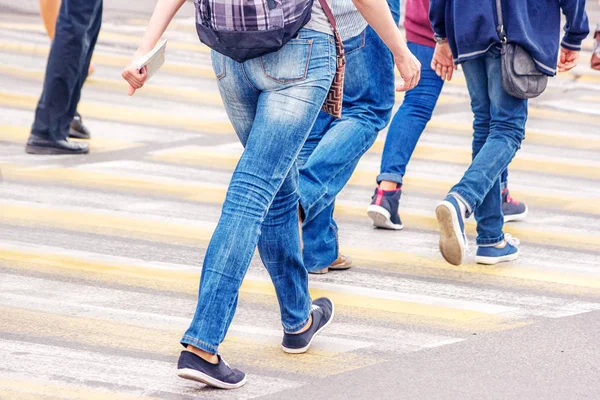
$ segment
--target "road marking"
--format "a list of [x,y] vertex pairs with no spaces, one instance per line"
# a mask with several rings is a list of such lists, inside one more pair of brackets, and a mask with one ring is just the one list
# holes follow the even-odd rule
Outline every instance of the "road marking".
[[[141,176],[129,176],[125,174],[111,174],[86,170],[50,168],[22,169],[0,164],[3,171],[4,180],[15,180],[13,179],[47,182],[58,182],[102,189],[108,188],[129,191],[168,195],[176,198],[214,204],[221,204],[225,197],[226,189],[225,185],[217,185],[183,182],[172,179],[145,178]],[[567,236],[564,231],[526,227],[521,227],[514,225],[506,225],[505,230],[523,241],[545,245],[556,245],[557,243],[583,249],[600,250],[600,236],[571,231]],[[404,210],[403,217],[405,224],[437,232],[437,223],[432,213],[427,213]],[[336,215],[365,220],[365,207],[339,202],[336,208]],[[57,209],[58,219],[56,223],[60,224],[64,223],[68,224],[70,212]],[[23,221],[29,220],[34,221],[39,217],[39,223],[47,223],[42,215],[32,211],[30,216],[25,215]],[[475,223],[467,220],[466,225],[468,234],[475,234]],[[141,228],[141,232],[154,229],[151,220]],[[15,212],[26,214],[26,206],[17,206]],[[210,236],[210,230],[206,230],[204,237]],[[99,215],[98,220],[104,220],[103,214]],[[60,215],[65,217],[64,221],[60,220]],[[0,217],[4,214],[0,210]],[[117,219],[115,225],[121,220]]]
[[[147,111],[140,108],[130,108],[122,106],[117,106],[105,104],[81,102],[77,109],[86,117],[118,122],[143,125],[158,126],[202,132],[209,132],[213,134],[233,134],[233,128],[229,122],[213,121],[200,118],[196,115],[168,113],[159,113],[155,111]],[[34,96],[14,94],[0,91],[0,105],[15,108],[34,110],[37,104],[38,99]]]
[[[81,140],[82,142],[89,143],[91,151],[98,152],[107,152],[128,149],[140,146],[141,145],[137,143],[113,139],[107,139],[101,135],[97,135],[90,140]],[[30,134],[30,128],[24,127],[18,127],[10,125],[0,125],[0,141],[23,144],[25,144]],[[77,141],[79,140],[75,139],[73,140]]]
[[[201,104],[222,107],[223,103],[219,92],[205,92],[198,90],[189,89],[177,87],[171,87],[156,85],[149,83],[145,83],[143,90],[136,92],[136,97],[153,97],[170,98],[180,100],[190,101]],[[0,74],[6,75],[18,78],[43,82],[45,71],[37,69],[28,69],[12,65],[0,64]],[[94,76],[86,78],[85,86],[103,90],[109,90],[126,94],[129,85],[123,80],[105,79]]]
[[[162,72],[191,77],[196,77],[206,79],[215,79],[214,72],[209,68],[203,68],[193,64],[179,63],[168,61],[160,68]],[[47,58],[49,50],[49,46],[39,45],[33,44],[17,43],[0,41],[0,52],[7,52],[21,54],[27,54]],[[94,64],[120,68],[124,68],[131,63],[131,58],[127,57],[104,54],[100,52],[94,52]]]
[[[100,42],[114,42],[132,44],[138,46],[142,37],[142,33],[135,36],[111,32],[107,32],[106,30],[102,30],[99,35],[98,40]],[[16,23],[2,22],[0,25],[0,29],[4,29],[12,31],[35,32],[46,33],[44,26],[40,24]],[[175,49],[196,52],[204,54],[210,54],[210,49],[197,41],[188,43],[169,40],[168,47]]]
[[[324,283],[312,283],[310,289],[312,298],[330,297],[343,312],[345,308],[368,310],[398,315],[414,322],[418,321],[444,324],[453,323],[468,323],[476,320],[480,322],[499,323],[505,322],[501,314],[516,311],[514,308],[482,303],[414,295],[349,286]],[[188,266],[181,269],[175,267],[157,268],[153,265],[116,263],[109,263],[105,261],[97,261],[95,256],[83,258],[61,253],[4,248],[0,249],[0,259],[16,267],[70,276],[78,276],[113,283],[193,294],[197,293],[197,287],[201,271],[191,272]],[[242,295],[252,294],[275,297],[273,285],[269,280],[247,276],[241,288]]]
[[[527,143],[532,143],[553,146],[559,146],[565,148],[590,149],[600,149],[600,140],[592,135],[575,135],[571,133],[557,133],[527,129],[526,134],[526,139]],[[445,133],[452,132],[468,136],[473,135],[472,123],[467,123],[443,120],[433,118],[427,125],[427,130],[433,130]],[[383,151],[385,140],[377,140],[371,149],[379,153]]]

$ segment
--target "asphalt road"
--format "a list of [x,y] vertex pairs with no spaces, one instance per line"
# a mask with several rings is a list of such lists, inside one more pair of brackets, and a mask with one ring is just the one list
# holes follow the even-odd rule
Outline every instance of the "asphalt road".
[[[373,230],[365,213],[374,187],[386,131],[361,162],[348,187],[341,193],[336,210],[343,252],[354,258],[355,267],[347,272],[310,277],[312,294],[329,296],[336,302],[336,319],[305,356],[289,356],[280,351],[281,333],[277,304],[268,276],[256,258],[246,278],[233,326],[221,350],[227,361],[249,373],[248,385],[238,391],[222,392],[181,380],[174,375],[180,340],[194,309],[202,258],[219,214],[221,202],[241,148],[224,113],[207,52],[194,35],[192,3],[187,3],[166,35],[170,43],[165,66],[137,96],[129,98],[119,73],[132,56],[154,2],[105,0],[104,24],[95,55],[96,73],[87,81],[79,109],[93,134],[90,155],[50,157],[25,155],[24,148],[43,78],[48,45],[37,10],[37,0],[0,0],[0,263],[0,399],[458,399],[600,399],[600,133],[600,74],[587,67],[592,43],[585,41],[581,67],[553,79],[546,94],[531,102],[526,141],[510,168],[511,193],[530,207],[527,221],[506,225],[506,229],[522,241],[522,258],[511,264],[487,267],[474,264],[474,223],[469,221],[470,247],[467,264],[457,269],[445,263],[438,252],[434,206],[464,171],[470,159],[471,112],[464,79],[460,72],[444,89],[439,105],[414,155],[406,179],[401,207],[404,231],[392,232]],[[600,7],[588,1],[592,22],[600,18]]]

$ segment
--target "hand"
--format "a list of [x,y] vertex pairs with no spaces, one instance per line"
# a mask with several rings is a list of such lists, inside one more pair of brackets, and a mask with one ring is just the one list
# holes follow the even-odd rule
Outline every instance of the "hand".
[[570,70],[574,68],[577,64],[579,59],[580,53],[579,51],[570,50],[563,47],[561,47],[560,52],[560,59],[558,64],[558,68],[559,72],[565,72]]
[[140,71],[137,67],[137,61],[141,56],[137,51],[134,56],[131,64],[122,71],[122,77],[129,83],[128,94],[129,96],[133,96],[137,90],[141,88],[144,84],[147,78],[147,68],[145,67]]
[[401,92],[410,90],[416,86],[420,80],[421,68],[421,64],[415,56],[411,53],[409,49],[405,47],[399,55],[394,57],[397,68],[404,82],[402,86],[396,88],[396,91]]
[[444,43],[436,45],[431,65],[431,67],[442,80],[450,81],[453,75],[453,71],[457,69],[457,67],[454,62],[452,53],[449,45],[446,41]]

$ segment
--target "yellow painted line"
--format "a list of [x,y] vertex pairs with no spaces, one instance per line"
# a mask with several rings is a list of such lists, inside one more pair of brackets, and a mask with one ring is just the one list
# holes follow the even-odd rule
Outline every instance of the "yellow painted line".
[[488,284],[492,282],[502,282],[511,287],[518,286],[530,287],[536,289],[545,289],[544,285],[549,285],[553,291],[563,291],[567,293],[580,293],[584,290],[597,294],[600,287],[600,278],[588,276],[584,274],[570,273],[535,269],[516,262],[499,266],[486,266],[470,263],[456,267],[431,258],[405,252],[373,249],[363,249],[352,247],[342,247],[339,251],[352,257],[356,265],[382,268],[398,273],[426,278],[449,279],[465,282],[480,284]]
[[[174,63],[167,60],[161,68],[161,71],[172,74],[209,79],[215,79],[214,72],[209,68],[203,68],[195,65],[189,64]],[[49,47],[35,44],[25,44],[10,42],[0,41],[0,52],[8,52],[12,53],[33,55],[46,58],[48,55]],[[105,54],[95,51],[93,60],[96,65],[100,65],[112,67],[123,68],[131,63],[131,58]]]
[[76,399],[97,400],[159,400],[155,397],[143,396],[123,393],[105,389],[81,386],[69,383],[59,383],[47,381],[27,379],[12,379],[0,378],[0,398],[5,400],[48,399],[59,399],[72,400]]
[[[139,45],[142,37],[142,33],[137,36],[128,35],[101,30],[98,40],[103,41],[115,42]],[[15,31],[46,33],[44,26],[41,24],[13,23],[3,22],[0,25],[0,29],[5,29]],[[180,42],[169,40],[168,47],[174,49],[198,52],[206,54],[210,53],[210,49],[199,42],[198,40],[194,43]]]
[[[89,118],[96,118],[111,121],[135,124],[167,127],[173,129],[182,129],[215,134],[226,134],[233,133],[233,128],[229,122],[209,121],[202,119],[197,116],[160,113],[153,111],[147,111],[140,108],[130,108],[122,106],[81,102],[77,108],[82,114]],[[15,108],[34,110],[37,104],[38,99],[34,96],[14,94],[0,91],[0,106],[5,106]],[[124,101],[126,101],[126,94],[124,94]]]
[[[511,170],[520,171],[593,179],[600,179],[600,166],[593,165],[589,166],[581,162],[571,162],[556,160],[548,160],[532,158],[517,157],[510,164]],[[196,165],[206,165],[224,168],[234,168],[239,159],[239,155],[234,153],[217,153],[213,151],[190,147],[163,152],[152,157],[157,160]],[[442,162],[465,165],[471,165],[471,151],[457,148],[440,147],[418,144],[411,158],[427,161]],[[379,154],[378,147],[369,151],[373,154]]]
[[[207,244],[212,234],[212,229],[152,219],[88,211],[68,210],[50,207],[26,206],[0,202],[0,222],[33,226],[46,226],[129,238],[133,235],[162,241]],[[503,266],[497,269],[490,267],[478,267],[470,272],[477,273],[489,270],[500,276],[513,277],[529,280],[558,283],[578,286],[600,288],[600,280],[575,274],[571,276],[558,273],[535,272],[533,268]],[[52,256],[45,254],[36,257],[33,251],[25,254],[2,251],[0,257],[9,257],[14,262],[33,260],[43,265],[70,266],[74,269],[80,269],[86,266],[91,274],[115,270],[117,274],[120,267],[115,265],[112,269],[103,264],[64,257],[60,255]],[[556,238],[561,234],[567,242],[562,243],[577,248],[590,248],[600,249],[600,238],[596,236],[576,235],[507,226],[507,231],[534,242],[556,243]],[[399,253],[373,250],[366,252],[364,258],[379,262],[392,262],[396,264],[416,266],[425,266],[435,269],[456,269],[445,264],[441,259],[435,260]],[[403,213],[404,224],[432,230],[437,230],[434,216],[422,216]],[[366,219],[364,208],[339,205],[336,211],[341,215],[349,215]],[[169,271],[152,270],[150,281],[163,284],[171,279],[179,279]],[[124,275],[131,274],[141,281],[144,270],[127,267]],[[474,233],[474,224],[469,221],[467,229],[470,233]],[[350,254],[361,254],[359,249],[347,249]],[[198,286],[193,281],[187,290],[196,290]],[[523,270],[523,276],[518,272]]]
[[[218,92],[204,92],[196,90],[181,88],[175,88],[150,84],[145,84],[143,90],[136,92],[136,97],[147,97],[152,96],[164,98],[166,97],[179,100],[191,101],[207,105],[223,106],[222,100]],[[7,75],[18,78],[43,82],[45,72],[41,70],[28,69],[12,65],[0,65],[0,74]],[[123,80],[106,79],[93,76],[87,79],[85,83],[85,87],[91,87],[103,90],[110,90],[119,92],[123,94],[127,93],[128,87],[127,83]]]
[[580,98],[579,99],[579,100],[594,103],[599,103],[600,105],[600,96],[584,96]]
[[550,108],[541,108],[530,106],[528,110],[528,114],[530,118],[535,118],[552,121],[563,122],[572,122],[577,124],[581,124],[583,123],[595,126],[600,126],[600,116],[596,116],[591,114],[580,113],[569,111],[562,111]]
[[[104,348],[154,354],[175,357],[182,349],[179,342],[183,334],[183,331],[141,327],[97,318],[81,318],[0,306],[3,324],[0,325],[0,332],[5,332],[25,337],[54,339],[96,347],[100,352]],[[239,365],[251,365],[275,371],[293,371],[306,376],[329,375],[354,369],[373,364],[373,360],[353,353],[312,350],[299,357],[290,356],[282,352],[280,346],[264,340],[247,338],[229,335],[218,350]]]
[[[559,146],[565,148],[590,149],[600,149],[600,138],[595,138],[591,137],[581,138],[565,135],[554,134],[550,132],[534,130],[530,129],[526,131],[526,137],[525,142],[553,146]],[[427,129],[431,129],[445,133],[450,132],[461,134],[471,137],[473,133],[472,124],[459,122],[432,119],[427,125]],[[377,140],[371,149],[377,152],[383,152],[384,140]]]
[[[576,233],[544,228],[522,227],[518,224],[505,224],[504,231],[511,234],[523,241],[533,243],[556,246],[558,244],[562,246],[567,246],[571,248],[585,249],[595,251],[600,251],[600,236],[581,233]],[[437,231],[437,221],[432,209],[432,214],[415,214],[405,211],[402,212],[403,225],[410,226],[433,231]],[[365,220],[366,216],[366,211],[365,207],[351,206],[343,204],[336,204],[336,215],[362,219]],[[476,223],[470,220],[465,223],[467,233],[471,235],[476,235]]]
[[[137,265],[115,264],[61,254],[50,254],[46,252],[24,251],[0,248],[0,260],[14,267],[72,277],[76,277],[109,283],[189,294],[197,293],[200,276],[200,267],[196,273],[169,269],[151,268]],[[385,298],[343,292],[339,290],[320,289],[310,288],[311,298],[328,297],[344,312],[349,309],[360,309],[362,314],[371,311],[393,314],[397,317],[417,323],[417,322],[447,325],[453,323],[465,323],[476,320],[492,323],[504,321],[506,319],[500,315],[477,311]],[[262,281],[246,278],[240,290],[243,298],[248,295],[258,295],[275,299],[275,292],[271,281]]]
[[[517,198],[528,204],[541,207],[558,208],[565,211],[595,214],[600,214],[600,207],[597,206],[600,199],[577,196],[572,196],[546,192],[538,192],[527,190],[521,190],[511,189],[511,193]],[[418,177],[405,176],[403,184],[403,188],[410,191],[413,190],[417,192],[430,194],[444,196],[456,182],[448,180],[437,180]],[[349,183],[354,185],[372,188],[375,184],[378,172],[374,171],[369,171],[357,170],[353,174]]]
[[[97,135],[93,135],[91,140],[82,141],[90,144],[90,149],[94,152],[104,152],[120,150],[132,148],[140,146],[140,144],[116,139],[108,139],[99,134]],[[20,143],[25,144],[30,134],[30,128],[22,127],[18,127],[10,125],[0,125],[0,142]],[[79,140],[75,139],[73,140],[77,141]]]

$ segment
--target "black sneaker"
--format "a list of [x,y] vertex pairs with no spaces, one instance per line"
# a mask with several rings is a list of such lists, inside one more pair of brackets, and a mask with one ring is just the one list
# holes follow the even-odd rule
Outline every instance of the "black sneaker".
[[177,375],[182,378],[200,382],[213,387],[224,389],[235,389],[243,386],[246,382],[246,374],[236,369],[232,369],[218,354],[219,364],[212,364],[193,353],[185,350],[181,352],[178,364],[178,370]]
[[504,222],[516,221],[520,221],[524,220],[527,215],[528,211],[527,206],[523,203],[518,201],[510,196],[508,189],[504,189],[502,193],[502,210],[504,217]]
[[367,212],[368,216],[373,220],[373,225],[378,228],[393,230],[399,230],[404,229],[398,212],[401,195],[401,189],[389,190],[383,190],[377,187],[373,196],[371,205],[368,207]]
[[90,132],[85,125],[84,125],[80,114],[76,113],[70,125],[69,138],[90,139],[91,135]]
[[298,354],[305,353],[310,348],[313,338],[330,324],[334,316],[334,303],[329,299],[325,298],[314,300],[311,307],[312,321],[311,327],[303,333],[297,334],[284,333],[282,347],[284,352],[292,354]]

